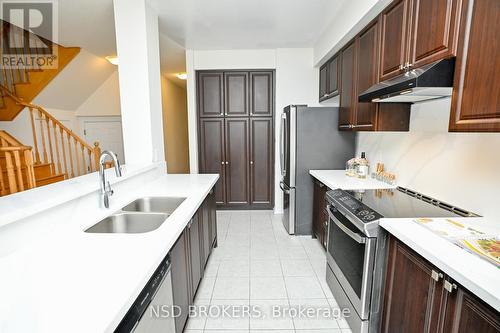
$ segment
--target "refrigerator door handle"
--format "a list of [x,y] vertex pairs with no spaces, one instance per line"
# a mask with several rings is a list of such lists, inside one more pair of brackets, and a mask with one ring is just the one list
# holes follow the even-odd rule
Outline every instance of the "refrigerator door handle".
[[282,176],[286,176],[285,157],[285,145],[286,125],[286,113],[283,113],[281,117],[280,139],[280,156],[281,172]]
[[289,194],[290,192],[290,190],[285,188],[285,186],[284,182],[281,181],[280,183],[280,187],[282,191],[286,194]]

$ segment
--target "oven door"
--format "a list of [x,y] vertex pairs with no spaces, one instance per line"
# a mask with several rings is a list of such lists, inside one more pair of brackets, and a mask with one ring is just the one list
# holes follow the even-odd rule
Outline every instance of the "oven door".
[[329,217],[328,230],[327,253],[327,260],[329,265],[357,313],[362,320],[368,320],[369,314],[375,254],[376,238],[371,238],[367,237],[344,215],[332,205],[327,205],[327,209]]

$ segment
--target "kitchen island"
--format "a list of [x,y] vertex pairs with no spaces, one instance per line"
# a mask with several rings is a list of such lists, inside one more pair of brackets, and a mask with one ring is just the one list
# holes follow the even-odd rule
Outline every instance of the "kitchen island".
[[[217,181],[218,175],[166,175],[161,167],[147,170],[128,179],[113,181],[114,195],[109,209],[100,208],[99,191],[86,191],[83,196],[5,226],[0,230],[0,324],[3,332],[113,332],[158,266],[169,252]],[[184,201],[157,230],[141,234],[94,234],[83,231],[137,198],[152,196],[186,197]],[[40,189],[56,191],[59,186],[65,186],[64,182]],[[96,176],[95,183],[97,190],[98,184]]]

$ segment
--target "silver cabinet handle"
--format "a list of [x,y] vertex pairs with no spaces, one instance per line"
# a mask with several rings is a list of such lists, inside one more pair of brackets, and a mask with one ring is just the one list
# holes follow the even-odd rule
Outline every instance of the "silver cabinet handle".
[[255,163],[252,161],[250,161],[250,164],[253,165]]
[[224,163],[227,165],[230,163],[227,161]]
[[432,270],[431,273],[431,278],[437,282],[438,281],[442,278],[443,278],[443,274],[441,273],[439,273],[434,270]]
[[346,128],[350,129],[354,128],[354,125],[348,124],[350,125],[339,125],[339,128]]
[[457,285],[454,283],[448,282],[450,281],[445,280],[444,283],[444,289],[448,291],[450,293],[451,293],[455,290],[457,289]]
[[364,128],[373,127],[373,125],[371,124],[366,124],[364,125],[352,125],[352,128]]

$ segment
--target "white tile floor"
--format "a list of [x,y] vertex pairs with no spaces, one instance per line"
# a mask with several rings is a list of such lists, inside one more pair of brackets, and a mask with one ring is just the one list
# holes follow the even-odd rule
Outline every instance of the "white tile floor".
[[326,283],[325,276],[326,263],[325,254],[318,241],[309,237],[294,237],[287,234],[281,223],[281,215],[275,215],[270,211],[218,211],[218,246],[212,254],[196,297],[195,305],[221,308],[225,306],[256,306],[265,316],[222,316],[212,315],[190,318],[186,326],[186,333],[218,332],[231,333],[257,332],[262,333],[352,333],[345,320],[331,317],[308,318],[286,315],[280,317],[272,316],[273,306],[279,306],[283,309],[305,307],[319,310],[336,308],[337,305]]

